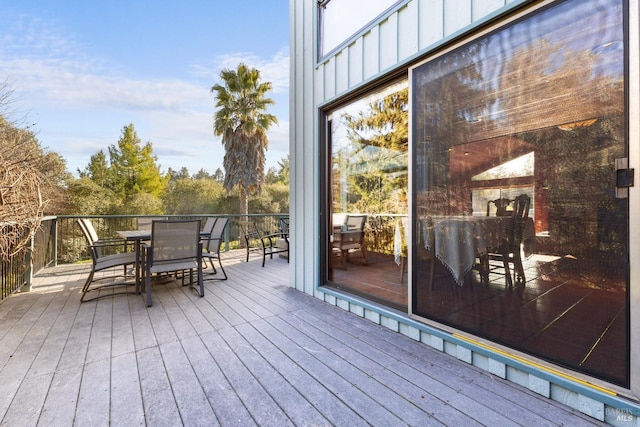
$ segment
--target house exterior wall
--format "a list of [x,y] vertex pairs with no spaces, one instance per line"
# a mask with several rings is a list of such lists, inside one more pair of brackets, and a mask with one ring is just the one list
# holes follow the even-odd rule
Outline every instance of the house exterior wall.
[[[291,181],[291,285],[297,289],[396,331],[423,343],[530,389],[535,392],[565,403],[595,418],[615,424],[617,414],[632,414],[636,423],[640,422],[640,408],[638,404],[640,368],[637,351],[632,350],[631,389],[610,391],[607,387],[589,386],[589,378],[577,379],[560,373],[552,366],[502,352],[498,346],[448,333],[411,319],[406,315],[321,286],[320,277],[322,207],[321,198],[321,134],[320,110],[337,99],[388,75],[463,34],[494,20],[499,20],[502,15],[535,2],[523,0],[405,0],[322,60],[317,59],[316,1],[290,0],[291,57],[290,129]],[[639,122],[640,124],[638,56],[629,57],[629,159],[631,168],[640,166]],[[630,0],[629,52],[638,52],[638,1]],[[631,263],[631,308],[640,303],[640,265]],[[635,218],[640,210],[640,185],[630,188],[630,217]],[[630,225],[630,259],[637,259],[640,228]],[[640,321],[631,309],[631,348],[636,348]]]

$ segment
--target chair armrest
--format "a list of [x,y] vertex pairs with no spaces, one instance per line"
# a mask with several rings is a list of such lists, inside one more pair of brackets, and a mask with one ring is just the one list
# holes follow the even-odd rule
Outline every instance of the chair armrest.
[[100,248],[117,247],[121,247],[126,245],[126,241],[125,240],[117,241],[112,241],[98,240],[89,245],[90,248]]
[[117,237],[113,237],[115,238],[109,238],[99,239],[93,242],[93,244],[125,244],[127,241],[124,239]]
[[282,238],[288,241],[288,237],[287,233],[277,232],[272,232],[274,233],[269,233],[262,236],[261,235],[261,240],[268,239],[269,241],[270,246],[273,246],[273,240],[276,239]]

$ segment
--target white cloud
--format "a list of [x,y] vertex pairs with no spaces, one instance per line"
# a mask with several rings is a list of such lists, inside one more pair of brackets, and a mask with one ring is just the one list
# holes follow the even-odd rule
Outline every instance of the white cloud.
[[[193,65],[194,75],[185,77],[145,79],[132,77],[119,71],[122,64],[106,64],[99,57],[89,54],[70,37],[66,37],[58,28],[40,21],[21,19],[9,30],[0,30],[0,80],[6,75],[15,89],[15,97],[37,115],[40,141],[66,158],[71,172],[88,164],[90,155],[117,142],[123,126],[133,123],[142,142],[151,141],[163,169],[187,166],[192,173],[202,168],[212,172],[222,165],[223,149],[218,138],[214,137],[212,127],[213,97],[208,90],[219,78],[221,68],[235,68],[240,61],[260,70],[262,79],[273,83],[273,93],[286,104],[289,82],[289,61],[287,49],[282,49],[269,59],[253,53],[231,53],[219,56],[212,67],[203,64]],[[270,146],[267,155],[269,165],[273,165],[288,152],[288,137],[287,108],[280,118],[280,124],[269,132]]]

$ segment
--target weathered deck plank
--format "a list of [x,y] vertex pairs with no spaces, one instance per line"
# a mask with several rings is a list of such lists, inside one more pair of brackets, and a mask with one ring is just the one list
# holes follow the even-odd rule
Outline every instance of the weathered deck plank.
[[287,262],[281,259],[268,260],[264,269],[256,257],[247,263],[241,258],[222,254],[229,281],[207,279],[204,299],[176,281],[153,285],[154,306],[147,308],[143,298],[137,295],[115,296],[79,304],[79,291],[88,272],[87,266],[59,266],[38,276],[33,292],[14,295],[0,305],[0,425],[41,426],[102,425],[259,425],[263,426],[310,425],[502,425],[600,425],[597,421],[441,353],[422,344],[288,287]]

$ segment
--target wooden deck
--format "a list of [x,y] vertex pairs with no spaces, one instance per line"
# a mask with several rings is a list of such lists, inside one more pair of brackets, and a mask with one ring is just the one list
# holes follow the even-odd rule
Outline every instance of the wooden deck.
[[0,426],[202,425],[321,426],[478,425],[503,426],[596,425],[600,423],[555,402],[493,376],[399,334],[288,287],[288,265],[284,259],[268,260],[264,269],[257,258],[246,264],[240,256],[226,253],[222,256],[229,278],[226,282],[207,280],[204,299],[174,281],[154,286],[154,306],[147,309],[142,297],[134,295],[110,297],[81,304],[79,291],[89,271],[85,264],[54,267],[39,274],[32,291],[14,295],[0,305]]

